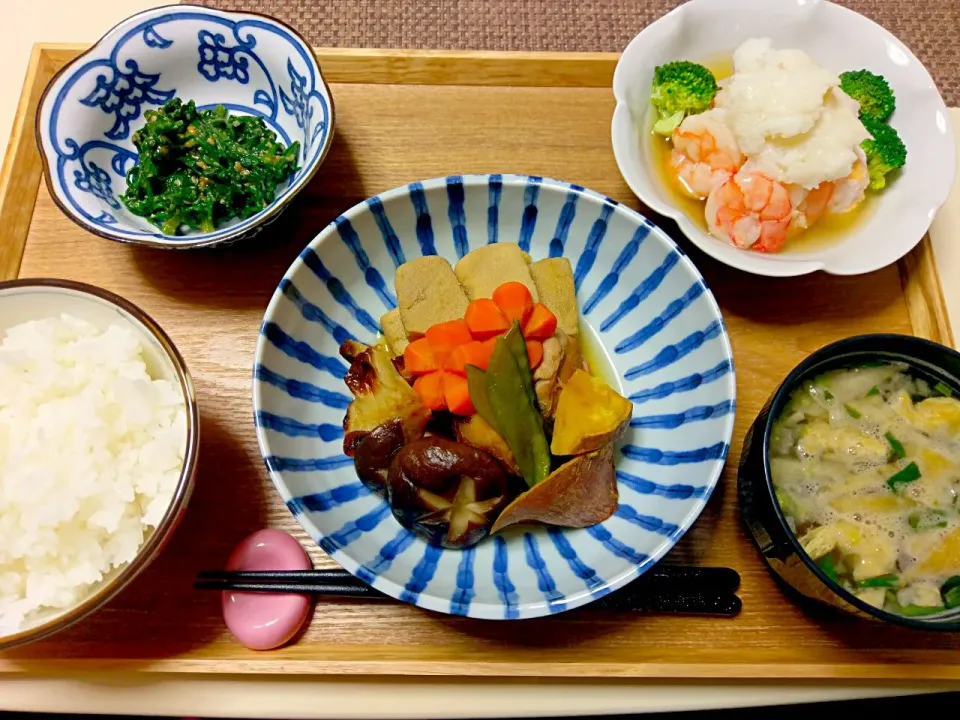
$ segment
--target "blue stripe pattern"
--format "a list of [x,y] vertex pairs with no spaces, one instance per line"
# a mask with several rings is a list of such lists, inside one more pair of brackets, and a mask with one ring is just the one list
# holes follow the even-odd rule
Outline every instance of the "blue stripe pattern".
[[355,336],[343,327],[335,322],[318,306],[308,301],[291,281],[285,278],[281,282],[279,288],[283,295],[295,305],[300,311],[302,316],[308,321],[318,323],[333,336],[338,345],[347,340],[356,340]]
[[658,352],[656,356],[647,362],[629,369],[625,374],[626,380],[634,380],[638,377],[656,372],[676,362],[702,346],[707,341],[719,337],[723,330],[719,320],[714,320],[703,331],[696,331],[674,345],[668,345]]
[[635,231],[633,236],[620,252],[610,271],[601,281],[597,288],[583,305],[581,311],[585,316],[590,314],[599,302],[606,298],[616,286],[622,273],[628,268],[637,254],[644,239],[649,235],[650,226],[644,221]]
[[562,256],[564,251],[568,235],[572,224],[576,214],[577,200],[580,195],[572,189],[567,196],[560,214],[554,235],[550,242],[549,249],[549,257],[554,258]]
[[271,455],[264,458],[267,469],[272,472],[324,472],[352,466],[353,460],[345,455],[340,455],[323,458],[299,458],[275,456]]
[[384,502],[380,502],[374,509],[344,524],[337,530],[328,536],[319,540],[319,545],[327,554],[332,555],[339,550],[345,548],[362,535],[371,532],[382,522],[391,515],[389,506]]
[[493,244],[498,242],[499,220],[499,207],[502,194],[502,175],[495,174],[490,176],[488,192],[487,230],[488,234],[488,244]]
[[520,249],[525,252],[529,252],[531,239],[535,228],[538,213],[537,202],[540,191],[541,178],[537,177],[530,177],[526,186],[524,194],[524,208],[522,217],[518,243]]
[[465,616],[469,614],[470,605],[476,594],[474,587],[475,582],[474,563],[477,551],[475,546],[463,550],[458,567],[455,581],[456,589],[451,599],[451,613],[456,615]]
[[628,314],[635,309],[658,288],[670,272],[678,263],[680,256],[677,252],[671,250],[656,269],[638,285],[609,317],[603,321],[600,327],[601,332],[607,332]]
[[342,379],[348,370],[347,366],[339,359],[321,354],[305,342],[297,340],[289,335],[274,322],[266,322],[263,328],[262,333],[275,347],[286,355],[310,366],[319,371],[326,372],[338,379]]
[[409,185],[410,198],[414,208],[415,216],[415,231],[422,256],[437,255],[431,217],[422,183],[416,182]]
[[574,271],[574,284],[578,292],[583,281],[592,268],[596,260],[598,251],[607,231],[609,221],[615,205],[609,200],[603,205],[600,215],[594,223],[588,236],[585,247],[576,264]]
[[672,466],[683,464],[698,463],[725,458],[727,451],[727,443],[720,442],[713,445],[684,451],[664,451],[654,448],[641,447],[632,445],[625,445],[621,450],[624,456],[640,462],[657,465]]
[[635,333],[627,337],[615,346],[615,352],[620,354],[632,351],[654,337],[661,331],[686,308],[702,295],[705,286],[698,280],[679,298],[670,302],[662,313],[655,317],[646,325]]
[[447,178],[448,214],[451,225],[454,247],[459,259],[463,257],[469,252],[469,244],[466,231],[466,219],[464,205],[465,197],[462,178],[458,177]]
[[408,530],[401,528],[392,539],[381,548],[375,558],[369,563],[359,566],[355,574],[359,579],[369,584],[374,582],[377,577],[387,571],[397,557],[413,544],[416,536]]
[[291,378],[286,378],[272,371],[261,364],[256,364],[254,372],[255,379],[281,390],[293,398],[323,405],[330,408],[341,410],[345,410],[351,401],[350,397],[342,393],[325,389],[307,382]]
[[694,373],[678,380],[665,382],[655,387],[642,390],[630,395],[629,399],[636,404],[654,400],[664,399],[676,393],[688,392],[696,390],[704,384],[708,384],[723,377],[732,371],[732,365],[729,360],[724,360],[703,373]]
[[528,531],[523,537],[526,561],[537,576],[538,587],[548,601],[551,612],[560,612],[566,609],[566,605],[563,601],[564,595],[559,592],[546,564],[541,556],[536,539]]
[[615,514],[616,517],[622,518],[635,525],[642,528],[647,531],[670,537],[674,536],[679,531],[679,527],[675,524],[666,522],[657,517],[640,514],[634,508],[621,502]]
[[372,491],[361,482],[352,482],[326,491],[293,498],[287,501],[286,505],[292,514],[296,515],[306,512],[326,512],[341,505],[370,495]]
[[547,532],[557,551],[567,563],[572,572],[592,591],[598,591],[604,583],[595,570],[582,561],[563,532],[555,527],[548,527]]
[[342,216],[336,219],[334,223],[342,240],[351,251],[359,268],[363,271],[366,282],[380,298],[388,311],[396,307],[396,300],[387,287],[383,277],[379,271],[371,265],[369,258],[364,250],[357,234],[349,220]]
[[344,434],[343,427],[326,423],[315,424],[302,422],[293,418],[277,415],[264,411],[256,411],[255,416],[255,424],[262,428],[283,434],[289,437],[306,437],[310,438],[319,437],[323,442],[328,442],[342,438]]
[[698,406],[686,409],[680,413],[635,417],[630,421],[630,426],[636,428],[659,429],[675,429],[690,422],[702,421],[722,416],[732,412],[735,404],[730,400],[725,400],[714,405],[708,406]]
[[400,596],[401,600],[410,603],[415,604],[419,596],[427,587],[435,575],[438,563],[442,553],[442,549],[431,545],[426,545],[423,556],[414,569]]
[[369,313],[359,306],[344,286],[341,281],[333,277],[312,248],[308,247],[301,253],[300,258],[304,263],[325,285],[336,301],[350,312],[356,320],[368,330],[374,333],[379,333],[379,323],[373,320]]
[[708,488],[704,486],[694,486],[686,484],[680,484],[664,485],[618,470],[617,475],[617,480],[633,491],[646,495],[654,495],[673,500],[684,500],[700,498],[704,497]]
[[398,267],[406,261],[402,246],[385,212],[382,201],[377,197],[373,197],[367,201],[381,234],[385,246],[393,261],[395,266]]
[[[463,175],[412,183],[358,204],[322,230],[282,279],[259,332],[254,370],[254,418],[263,458],[290,511],[326,552],[366,582],[411,604],[454,615],[498,619],[537,617],[564,611],[608,594],[660,558],[690,526],[714,488],[727,455],[736,403],[734,370],[726,332],[712,296],[695,269],[661,230],[626,206],[577,186],[537,177],[508,175]],[[627,437],[616,455],[619,506],[609,521],[584,529],[532,526],[487,538],[475,547],[459,550],[431,546],[411,531],[400,526],[384,498],[357,478],[352,459],[342,452],[344,413],[353,399],[342,381],[348,365],[338,353],[343,341],[374,342],[380,330],[378,319],[397,302],[391,279],[403,262],[438,253],[452,264],[478,246],[500,242],[516,243],[534,262],[549,256],[569,259],[586,333],[599,332],[603,359],[635,405]]]
[[627,560],[629,562],[639,566],[644,566],[649,559],[647,554],[640,552],[617,539],[613,537],[610,531],[602,524],[598,524],[593,526],[586,528],[586,532],[602,544],[608,551],[617,556]]
[[505,539],[500,535],[496,535],[494,540],[493,581],[504,609],[504,618],[511,619],[519,617],[516,606],[517,598],[516,589],[509,577],[508,556]]

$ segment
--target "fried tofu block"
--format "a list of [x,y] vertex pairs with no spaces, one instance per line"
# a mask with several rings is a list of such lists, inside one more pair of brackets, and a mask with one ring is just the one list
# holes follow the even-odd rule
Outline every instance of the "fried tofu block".
[[381,316],[380,320],[381,330],[389,345],[391,352],[394,356],[402,355],[406,347],[409,343],[398,307]]
[[570,336],[577,337],[579,330],[579,312],[572,268],[567,258],[558,257],[540,260],[530,265],[530,271],[539,292],[540,300],[558,318],[558,327]]
[[412,341],[424,335],[428,328],[438,323],[464,318],[469,300],[448,261],[438,256],[427,256],[405,262],[396,270],[395,283],[400,315],[407,339]]
[[497,287],[506,282],[515,281],[523,283],[530,291],[536,303],[538,299],[538,292],[530,272],[530,267],[523,251],[515,244],[506,242],[486,245],[473,250],[459,261],[455,268],[455,272],[471,300],[479,298],[490,298]]

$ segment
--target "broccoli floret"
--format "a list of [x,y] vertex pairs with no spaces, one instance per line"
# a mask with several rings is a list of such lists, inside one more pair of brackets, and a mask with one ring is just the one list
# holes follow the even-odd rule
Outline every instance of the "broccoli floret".
[[867,158],[869,178],[869,189],[876,191],[882,190],[886,184],[886,176],[891,172],[902,167],[905,163],[907,151],[905,146],[895,129],[884,123],[863,118],[864,127],[873,136],[862,142],[861,146]]
[[840,75],[840,89],[860,104],[860,116],[862,120],[868,119],[878,122],[886,122],[895,110],[895,97],[887,81],[881,76],[872,73],[866,70],[847,71]]
[[699,64],[687,61],[674,61],[656,67],[654,72],[651,101],[659,114],[659,119],[654,126],[654,132],[668,136],[682,121],[685,116],[702,112],[710,108],[717,91],[716,79],[707,68]]

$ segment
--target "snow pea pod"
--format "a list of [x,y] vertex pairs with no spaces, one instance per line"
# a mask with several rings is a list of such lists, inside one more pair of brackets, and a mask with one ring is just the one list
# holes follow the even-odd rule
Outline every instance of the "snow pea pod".
[[[549,446],[543,428],[542,417],[531,400],[532,390],[532,376],[529,391],[526,386],[526,378],[530,373],[524,349],[523,362],[519,363],[506,338],[499,338],[496,343],[487,368],[486,377],[487,382],[486,393],[495,421],[494,426],[507,443],[514,455],[522,475],[528,486],[532,487],[546,478],[550,473],[550,457]],[[521,371],[521,363],[526,369],[526,374]]]

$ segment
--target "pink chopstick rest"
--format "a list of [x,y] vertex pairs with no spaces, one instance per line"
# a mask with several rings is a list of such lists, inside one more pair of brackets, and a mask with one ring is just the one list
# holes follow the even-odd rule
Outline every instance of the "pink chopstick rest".
[[[306,595],[240,592],[231,590],[222,592],[222,612],[226,626],[240,643],[253,650],[270,650],[284,645],[300,630],[308,618],[311,602]],[[311,562],[299,542],[287,533],[272,529],[264,529],[251,534],[236,547],[227,562],[227,570],[308,570],[311,566]]]

